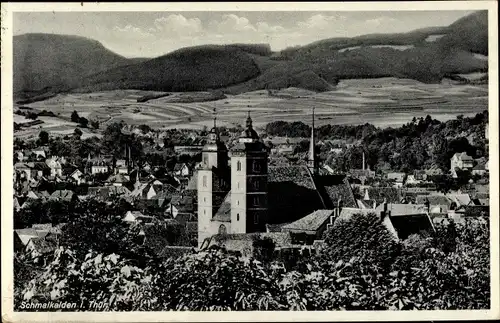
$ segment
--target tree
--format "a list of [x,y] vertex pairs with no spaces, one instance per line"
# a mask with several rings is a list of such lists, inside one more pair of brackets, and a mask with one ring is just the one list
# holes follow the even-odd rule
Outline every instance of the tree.
[[78,122],[82,128],[87,128],[88,124],[88,119],[84,118],[85,117],[80,117],[78,121]]
[[79,123],[80,119],[80,118],[77,112],[76,113],[76,109],[71,115],[71,121],[77,123]]
[[42,130],[39,134],[39,141],[38,141],[40,145],[46,145],[49,141],[49,135],[46,131]]
[[80,138],[82,136],[83,132],[82,133],[81,129],[77,128],[75,128],[74,132],[74,136],[78,138]]
[[399,246],[392,235],[384,225],[377,214],[373,213],[368,215],[359,213],[360,214],[354,214],[350,220],[338,220],[333,227],[325,232],[324,237],[326,245],[329,246],[326,255],[334,261],[341,260],[348,260],[353,257],[361,257],[367,259],[375,264],[386,265],[391,263],[399,251]]
[[99,120],[95,119],[96,120],[91,120],[90,123],[92,127],[92,128],[96,129],[100,129],[99,128],[100,125]]

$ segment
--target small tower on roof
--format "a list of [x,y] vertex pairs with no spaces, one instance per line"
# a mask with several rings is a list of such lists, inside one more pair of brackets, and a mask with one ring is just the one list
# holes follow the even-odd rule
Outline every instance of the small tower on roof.
[[315,137],[315,109],[313,106],[312,111],[312,118],[311,135],[310,144],[307,161],[307,165],[311,172],[315,174],[318,172],[318,165],[316,157],[316,149],[315,144],[316,146]]
[[213,126],[208,135],[207,141],[206,145],[202,148],[202,167],[209,169],[213,167],[220,168],[220,169],[228,167],[228,152],[227,148],[224,144],[220,139],[219,132],[217,128],[217,123],[216,110],[214,107],[213,111],[214,117],[214,122]]

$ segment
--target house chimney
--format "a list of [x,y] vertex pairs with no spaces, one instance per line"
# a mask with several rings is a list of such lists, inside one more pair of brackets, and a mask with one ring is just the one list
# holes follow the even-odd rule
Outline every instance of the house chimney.
[[388,214],[388,209],[387,200],[388,199],[384,198],[383,205],[383,211],[381,213],[381,220],[384,220],[385,218]]
[[342,199],[339,199],[337,203],[337,216],[340,216],[342,209],[343,203]]
[[424,204],[426,208],[428,214],[429,212],[430,214],[430,203],[427,197],[426,200]]

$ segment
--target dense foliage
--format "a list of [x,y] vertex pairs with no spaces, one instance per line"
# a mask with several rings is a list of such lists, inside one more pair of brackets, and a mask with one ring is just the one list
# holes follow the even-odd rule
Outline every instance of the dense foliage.
[[[487,156],[485,130],[488,119],[488,110],[471,117],[458,116],[456,119],[443,122],[433,119],[429,115],[425,118],[415,118],[409,123],[397,128],[389,128],[381,129],[369,124],[352,126],[348,125],[327,125],[316,128],[317,140],[330,140],[359,141],[359,145],[351,146],[345,149],[339,154],[330,156],[328,162],[335,170],[346,171],[350,169],[361,169],[362,155],[364,151],[367,164],[374,170],[412,171],[418,169],[424,169],[434,165],[439,167],[446,173],[450,168],[450,159],[456,152],[466,152],[469,156],[476,158]],[[283,121],[277,121],[267,124],[266,133],[277,136],[300,137],[306,137],[310,135],[310,127],[301,122],[288,123]]]
[[[392,242],[384,227],[371,222],[365,214],[353,217],[353,224],[336,228],[326,234],[326,247],[320,254],[304,259],[305,266],[288,271],[279,261],[261,261],[235,256],[217,248],[140,265],[114,253],[85,249],[74,245],[57,249],[50,262],[36,278],[22,282],[24,287],[16,300],[17,307],[22,299],[35,301],[56,300],[80,302],[95,299],[105,302],[106,307],[98,310],[338,310],[431,309],[489,309],[490,290],[489,285],[489,226],[486,220],[478,218],[438,231],[431,237],[410,236],[405,242]],[[394,243],[394,252],[386,253],[380,251],[384,243]],[[454,240],[454,246],[442,247],[447,240]],[[374,228],[366,230],[370,223]],[[361,242],[373,240],[373,244]],[[88,310],[85,305],[79,310]],[[379,256],[384,262],[376,261]],[[345,242],[341,241],[343,231]]]

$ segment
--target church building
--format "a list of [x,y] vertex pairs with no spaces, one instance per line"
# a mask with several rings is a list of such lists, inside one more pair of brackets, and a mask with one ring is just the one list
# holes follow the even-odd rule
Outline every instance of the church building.
[[333,209],[340,199],[345,207],[356,207],[356,201],[349,184],[344,176],[332,175],[320,175],[315,149],[314,114],[313,109],[313,125],[311,133],[311,144],[306,164],[300,165],[268,166],[268,149],[262,141],[253,127],[250,112],[246,121],[246,127],[235,146],[229,151],[220,139],[214,118],[214,126],[210,131],[208,141],[202,151],[202,163],[197,175],[198,203],[198,246],[201,247],[208,238],[218,234],[241,234],[266,232],[266,225],[291,223],[319,209]]

